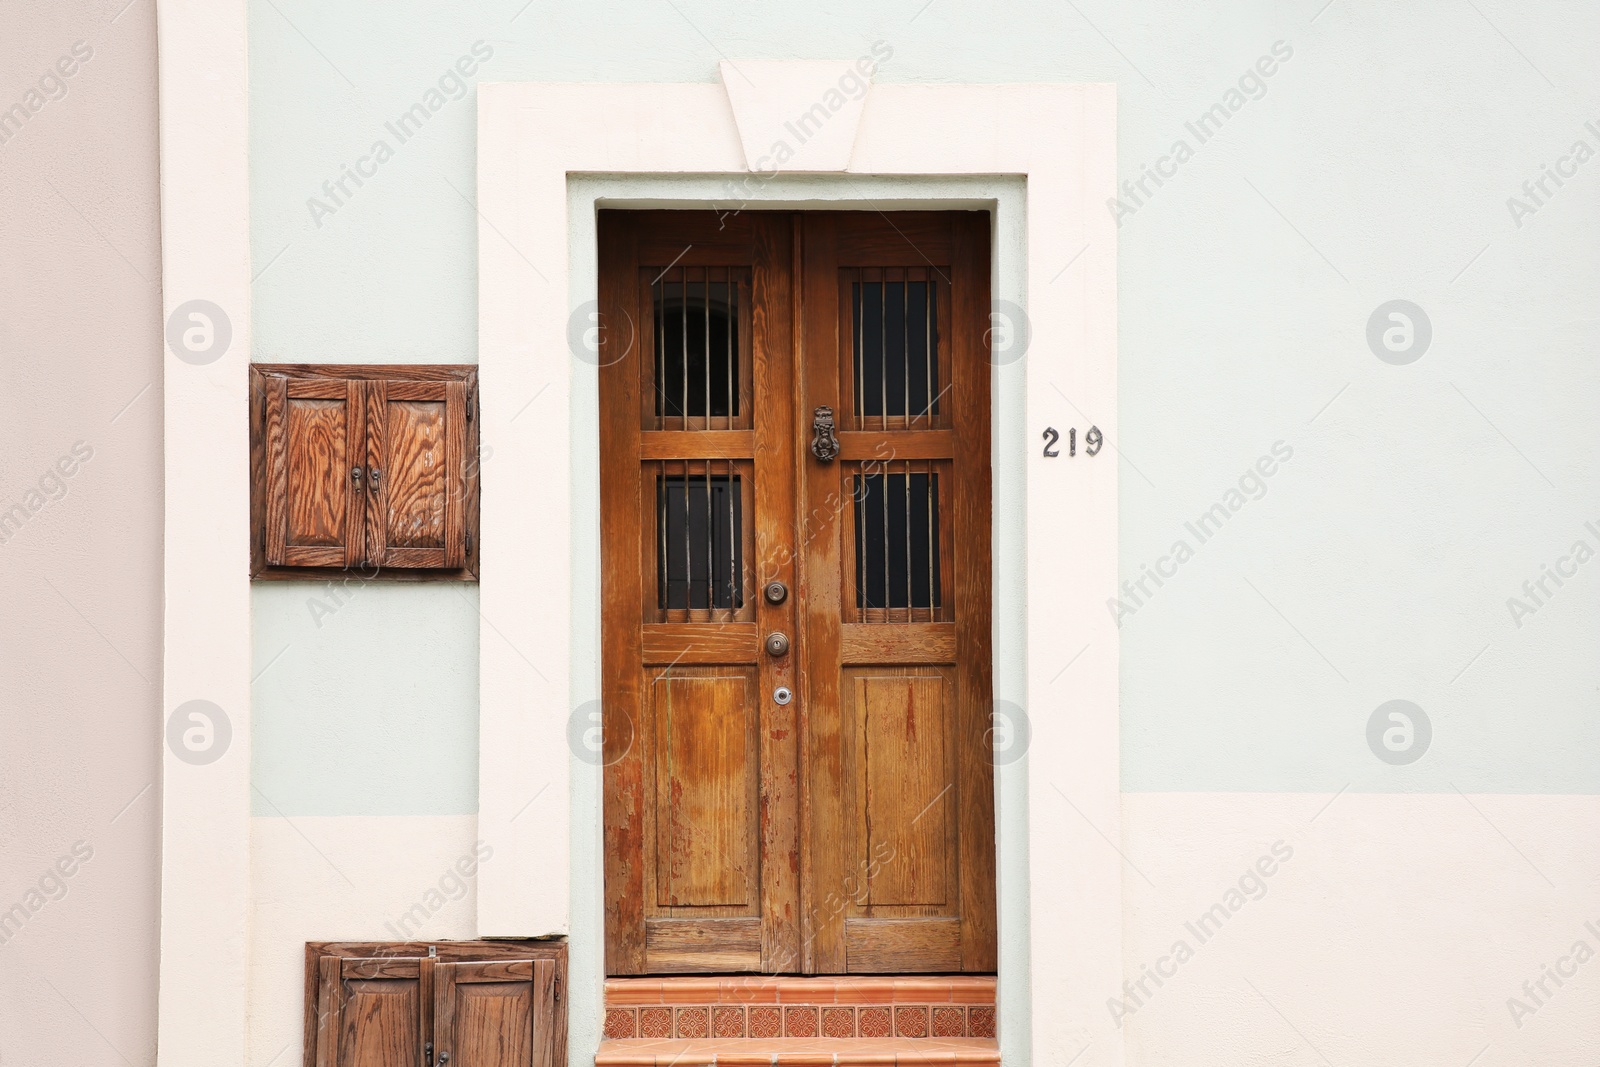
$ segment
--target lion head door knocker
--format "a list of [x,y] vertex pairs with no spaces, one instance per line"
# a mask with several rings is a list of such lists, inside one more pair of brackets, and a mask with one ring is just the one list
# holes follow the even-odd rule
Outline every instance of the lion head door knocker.
[[831,462],[839,455],[840,444],[836,435],[833,408],[826,406],[819,406],[814,409],[813,428],[813,438],[810,446],[812,454],[820,461]]

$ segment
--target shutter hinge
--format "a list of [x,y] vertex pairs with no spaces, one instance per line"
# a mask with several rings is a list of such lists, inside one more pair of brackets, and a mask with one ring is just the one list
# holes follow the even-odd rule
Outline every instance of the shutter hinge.
[[474,415],[473,410],[474,408],[475,392],[469,388],[466,395],[465,414],[467,422],[472,422]]
[[469,529],[465,535],[465,553],[470,556],[473,551],[473,538],[472,533]]
[[561,997],[561,978],[559,974],[557,974],[554,979],[554,1001],[559,1004]]

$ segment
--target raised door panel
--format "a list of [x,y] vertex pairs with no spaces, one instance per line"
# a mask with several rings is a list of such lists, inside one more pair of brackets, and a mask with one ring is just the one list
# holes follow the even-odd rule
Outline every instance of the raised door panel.
[[306,381],[271,375],[265,379],[267,484],[266,559],[271,565],[349,567],[359,562],[363,549],[362,507],[365,449],[362,428],[362,397],[359,383],[339,380]]
[[655,720],[657,811],[655,903],[658,909],[707,908],[755,910],[759,861],[757,834],[758,766],[753,670],[732,672],[710,667],[663,673],[653,680],[650,690],[651,717]]
[[434,979],[433,1033],[436,1061],[462,1067],[553,1067],[552,1054],[555,1048],[555,964],[547,960],[528,959],[437,964]]
[[389,568],[457,568],[465,565],[466,385],[462,382],[378,381],[367,383],[369,450],[374,458],[370,479],[367,529],[372,563]]
[[423,992],[425,961],[418,958],[386,958],[358,959],[323,956],[320,961],[321,983],[317,1067],[415,1067],[425,1025]]
[[855,793],[856,835],[853,860],[866,872],[865,909],[870,915],[901,907],[944,907],[952,899],[953,825],[948,797],[953,788],[948,752],[952,679],[940,672],[889,672],[868,667],[849,674],[846,689],[851,697],[848,709],[854,743],[849,776]]

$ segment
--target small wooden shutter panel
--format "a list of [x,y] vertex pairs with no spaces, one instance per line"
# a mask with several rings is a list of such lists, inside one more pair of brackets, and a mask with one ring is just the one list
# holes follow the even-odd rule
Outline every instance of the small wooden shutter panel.
[[422,958],[342,958],[323,955],[319,961],[319,1010],[316,1017],[316,1067],[417,1067],[424,1033],[425,986],[434,961]]
[[437,964],[434,973],[433,1029],[436,1064],[465,1067],[555,1067],[555,963],[550,960],[514,959],[507,960]]
[[466,383],[387,380],[367,382],[367,449],[372,458],[366,526],[369,561],[384,568],[459,568],[465,564],[465,533]]
[[366,463],[360,383],[337,379],[298,379],[269,374],[264,378],[266,459],[266,560],[274,566],[351,567],[361,562],[363,546],[362,496],[351,470]]

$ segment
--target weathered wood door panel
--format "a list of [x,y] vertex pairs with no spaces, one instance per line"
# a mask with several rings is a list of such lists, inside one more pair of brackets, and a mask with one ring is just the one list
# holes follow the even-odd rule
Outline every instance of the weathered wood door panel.
[[317,1067],[413,1067],[425,1025],[424,986],[423,970],[428,962],[418,958],[339,958],[327,955],[320,960],[320,1002],[324,1007],[318,1016]]
[[459,382],[372,381],[367,383],[367,451],[383,464],[374,467],[368,495],[367,532],[369,561],[383,567],[452,568],[464,565],[463,521],[466,384]]
[[338,380],[300,380],[274,376],[266,381],[267,465],[268,480],[266,558],[273,565],[349,567],[357,564],[363,555],[362,495],[351,471],[365,463],[366,448],[363,427],[363,397],[360,383]]
[[[609,973],[991,971],[995,964],[992,766],[986,732],[990,711],[988,225],[981,213],[616,213],[601,216],[601,416],[607,963]],[[838,448],[811,447],[831,416]]]
[[760,637],[793,630],[792,601],[775,603],[760,594],[766,581],[793,582],[793,558],[786,559],[795,507],[792,431],[792,222],[784,216],[750,215],[719,229],[710,214],[670,213],[642,225],[639,216],[607,212],[601,220],[601,395],[606,851],[607,963],[609,973],[792,970],[798,957],[798,735],[792,706],[776,706],[763,695],[797,684],[792,657],[767,656]]
[[551,1038],[554,1003],[555,964],[549,960],[526,959],[435,964],[433,1020],[435,1063],[474,1067],[556,1067],[551,1060]]

